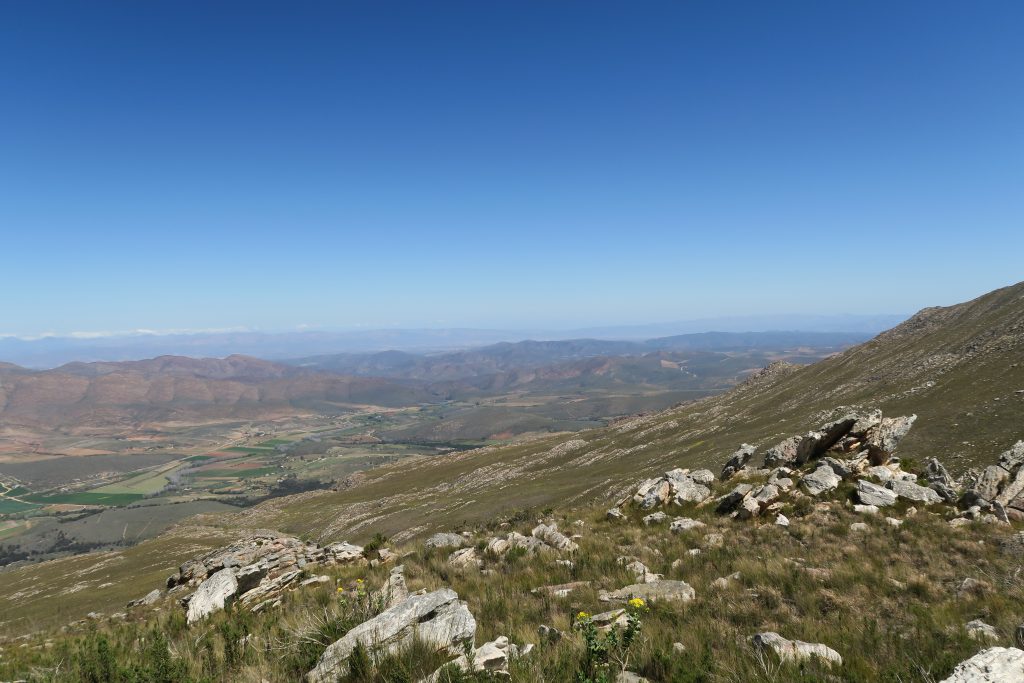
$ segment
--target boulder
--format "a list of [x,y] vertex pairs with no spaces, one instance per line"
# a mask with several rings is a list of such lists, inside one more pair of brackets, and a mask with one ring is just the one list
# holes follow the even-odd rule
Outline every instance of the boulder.
[[624,670],[619,673],[615,679],[615,683],[650,683],[648,679],[637,674],[626,670]]
[[805,476],[801,481],[803,487],[810,495],[817,496],[823,493],[834,490],[842,481],[841,477],[836,474],[831,467],[826,464],[822,464],[813,472]]
[[420,595],[412,595],[373,618],[353,628],[340,639],[327,647],[317,664],[306,676],[308,683],[332,683],[348,673],[348,658],[359,643],[373,655],[390,654],[410,645],[414,640],[435,650],[452,654],[461,654],[465,644],[472,645],[475,637],[476,623],[465,602],[459,600],[455,592],[447,588]]
[[688,478],[675,482],[674,481],[672,502],[677,505],[681,505],[687,503],[698,503],[702,502],[711,496],[711,491],[709,487]]
[[713,484],[715,480],[713,472],[707,469],[699,469],[688,473],[688,478],[697,483],[705,486],[709,486]]
[[723,481],[729,479],[739,471],[745,468],[747,464],[756,451],[756,447],[748,444],[742,444],[738,450],[734,452],[724,466],[720,477]]
[[884,418],[875,426],[868,430],[865,441],[871,463],[877,465],[884,464],[888,461],[897,448],[900,442],[910,430],[916,420],[916,415],[889,418]]
[[590,617],[590,621],[601,630],[609,630],[615,626],[624,627],[628,624],[628,615],[625,609],[616,609],[609,611],[596,614]]
[[467,540],[459,534],[453,533],[436,533],[428,538],[424,543],[424,548],[461,548],[467,544]]
[[761,506],[757,500],[752,496],[748,496],[741,501],[735,513],[737,519],[748,519],[759,515],[761,510]]
[[999,633],[995,628],[979,619],[975,619],[965,624],[965,629],[970,636],[977,640],[999,640]]
[[661,477],[647,480],[640,485],[632,500],[642,510],[652,509],[668,502],[671,492],[671,483],[667,478]]
[[341,564],[352,564],[365,562],[364,551],[363,547],[345,542],[340,542],[329,545],[325,549],[329,557],[335,562]]
[[779,513],[776,518],[775,524],[782,527],[788,527],[790,524],[790,520],[783,514]]
[[384,585],[375,593],[375,597],[378,599],[385,609],[389,608],[400,603],[408,598],[409,592],[404,575],[404,565],[398,565],[392,569]]
[[450,555],[447,562],[450,566],[461,569],[471,568],[475,568],[479,566],[481,561],[477,553],[476,548],[464,548],[457,550]]
[[1024,681],[1024,650],[1013,648],[993,647],[984,650],[959,664],[948,678],[944,679],[941,683],[1006,683]]
[[855,512],[859,514],[863,514],[874,515],[879,512],[879,508],[875,505],[871,505],[855,504],[853,507]]
[[238,594],[239,586],[233,569],[222,569],[203,581],[188,600],[187,623],[192,624],[219,610],[224,609],[226,603]]
[[144,597],[128,602],[126,607],[146,606],[151,605],[158,601],[162,594],[159,588],[154,590],[146,594]]
[[695,595],[694,589],[684,581],[668,580],[659,580],[653,582],[629,585],[611,592],[604,591],[600,593],[599,599],[604,602],[626,602],[630,599],[635,597],[650,601],[688,602],[694,599]]
[[886,487],[894,493],[898,497],[909,501],[929,504],[942,503],[942,498],[938,493],[930,488],[924,487],[912,482],[893,479],[886,483]]
[[873,505],[879,507],[886,507],[895,504],[897,496],[894,492],[860,478],[857,483],[856,493],[858,498],[863,505]]
[[751,493],[753,487],[749,484],[744,483],[736,486],[732,491],[718,499],[717,512],[725,514],[733,511],[747,495]]
[[984,501],[990,502],[998,496],[1002,486],[1011,476],[1007,470],[998,465],[992,465],[987,467],[983,470],[971,489],[977,497]]
[[823,644],[806,642],[797,640],[789,640],[774,632],[763,632],[752,636],[751,641],[755,647],[762,650],[771,650],[783,661],[800,661],[813,658],[817,658],[828,664],[842,665],[842,657],[833,649]]
[[930,484],[941,484],[949,488],[953,489],[957,488],[958,484],[949,473],[945,466],[936,458],[932,457],[926,463],[924,476],[926,481]]
[[539,638],[542,643],[554,643],[560,641],[564,635],[559,629],[545,625],[538,626],[538,634]]
[[606,519],[610,521],[622,521],[626,519],[626,515],[617,507],[614,507],[609,509],[606,513]]
[[797,449],[802,437],[795,436],[786,439],[774,446],[766,450],[764,458],[764,466],[768,468],[783,466],[795,466],[797,463]]
[[572,540],[560,532],[555,524],[548,525],[540,524],[532,530],[531,535],[535,538],[560,551],[574,552],[578,550],[578,545]]
[[676,518],[670,525],[670,531],[673,533],[681,533],[692,530],[704,528],[706,525],[701,521],[689,518]]
[[658,511],[642,518],[643,523],[648,526],[664,523],[668,518],[668,516],[665,512]]
[[1009,449],[1000,455],[998,461],[999,465],[1008,471],[1012,472],[1020,468],[1024,465],[1024,440],[1017,442]]

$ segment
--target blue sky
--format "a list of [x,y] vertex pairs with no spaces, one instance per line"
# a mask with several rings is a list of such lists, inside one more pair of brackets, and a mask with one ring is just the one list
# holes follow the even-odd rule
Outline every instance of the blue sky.
[[883,313],[951,303],[1024,279],[1024,4],[1017,2],[755,2],[352,2],[348,3],[14,2],[0,4],[0,332],[24,334],[97,330],[386,326],[570,327],[762,313]]

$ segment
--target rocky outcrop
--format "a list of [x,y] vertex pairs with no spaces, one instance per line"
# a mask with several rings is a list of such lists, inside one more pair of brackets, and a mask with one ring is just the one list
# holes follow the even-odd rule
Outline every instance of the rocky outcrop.
[[450,589],[441,589],[424,595],[412,595],[373,618],[351,629],[344,637],[327,647],[317,664],[306,676],[308,683],[332,683],[348,673],[348,659],[357,645],[361,644],[374,656],[393,653],[410,645],[415,638],[419,643],[453,655],[461,654],[464,644],[472,645],[475,637],[476,623],[465,602],[459,600],[458,595]]
[[1024,681],[1024,650],[1013,648],[993,647],[982,651],[957,666],[949,677],[945,679],[940,683],[1007,683]]
[[679,505],[690,503],[699,503],[707,499],[711,494],[709,486],[714,480],[714,475],[708,470],[699,470],[693,471],[677,468],[666,472],[663,476],[649,479],[640,484],[636,492],[632,497],[632,503],[643,511],[670,504]]
[[997,464],[986,467],[969,485],[959,500],[961,508],[979,507],[983,510],[989,510],[997,503],[1002,507],[1007,518],[1024,522],[1024,441],[1018,441],[1009,449],[1000,455]]
[[234,569],[226,568],[215,573],[201,583],[196,591],[188,600],[187,615],[187,623],[192,624],[204,618],[214,612],[224,609],[225,605],[240,592]]
[[747,464],[756,452],[756,447],[748,444],[742,444],[737,451],[735,451],[726,463],[721,473],[720,479],[724,481],[730,478],[742,469],[746,468]]
[[493,641],[488,642],[473,651],[470,657],[464,654],[440,668],[420,683],[438,683],[442,681],[442,675],[445,669],[452,667],[464,672],[482,672],[486,674],[489,680],[509,677],[508,667],[510,655],[517,646],[511,645],[507,636],[500,636]]
[[789,640],[774,632],[764,632],[754,635],[750,640],[757,649],[773,651],[782,661],[800,661],[813,658],[817,658],[829,664],[842,665],[842,658],[839,653],[824,644],[807,642],[796,640]]
[[917,415],[905,416],[907,417],[882,418],[878,424],[867,430],[866,437],[864,444],[868,451],[868,455],[872,464],[879,465],[888,462],[902,440],[910,430],[916,420]]

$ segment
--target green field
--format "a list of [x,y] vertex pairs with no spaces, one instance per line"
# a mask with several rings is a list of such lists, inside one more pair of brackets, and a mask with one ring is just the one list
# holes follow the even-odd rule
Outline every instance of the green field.
[[0,514],[13,514],[28,511],[36,508],[39,506],[7,498],[0,498]]
[[76,492],[61,494],[33,494],[25,498],[31,502],[43,504],[64,504],[118,506],[126,505],[145,497],[140,493],[110,493],[88,492]]
[[274,447],[255,446],[235,446],[222,449],[223,452],[231,452],[255,454],[264,454],[277,451]]
[[236,478],[236,479],[260,477],[280,471],[276,465],[256,468],[246,469],[216,469],[203,471],[196,474],[197,478]]

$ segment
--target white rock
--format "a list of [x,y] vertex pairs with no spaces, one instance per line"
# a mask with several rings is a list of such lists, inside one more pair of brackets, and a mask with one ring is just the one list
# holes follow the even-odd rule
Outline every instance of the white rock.
[[681,533],[687,531],[703,528],[707,525],[701,521],[689,518],[676,518],[670,525],[670,531],[673,533]]
[[1024,650],[1013,648],[993,647],[982,651],[957,666],[950,677],[945,679],[940,683],[1010,683],[1024,681]]
[[212,613],[224,609],[226,601],[238,594],[238,583],[233,569],[222,569],[203,581],[188,602],[187,623],[191,624],[202,619]]
[[751,639],[754,645],[760,649],[769,649],[775,652],[782,661],[799,661],[816,657],[829,664],[842,664],[842,657],[834,650],[823,644],[812,643],[796,640],[789,640],[774,632],[765,632],[754,635]]
[[309,683],[332,683],[348,673],[348,659],[358,642],[373,652],[391,654],[411,644],[414,639],[437,650],[457,654],[461,653],[464,642],[472,644],[476,630],[476,622],[466,606],[451,589],[441,589],[424,595],[412,595],[373,618],[351,629],[344,637],[327,647],[314,669],[307,674],[306,679]]

